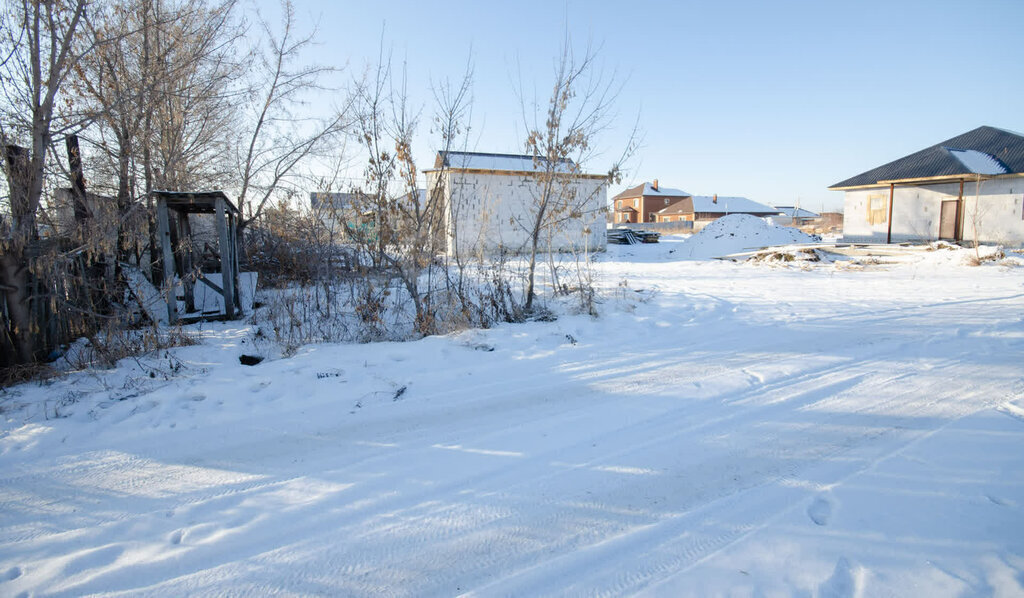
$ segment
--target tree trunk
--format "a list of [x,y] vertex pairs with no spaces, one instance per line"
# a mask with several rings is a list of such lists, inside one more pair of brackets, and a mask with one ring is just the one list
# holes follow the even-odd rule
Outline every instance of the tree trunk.
[[530,258],[528,268],[528,279],[524,309],[528,314],[532,309],[534,297],[536,261],[539,239],[546,210],[546,202],[538,210],[535,222],[534,227],[531,233],[531,247]]
[[65,142],[68,156],[69,170],[71,181],[71,190],[74,206],[74,216],[77,227],[81,228],[90,215],[87,203],[84,172],[79,144],[77,135],[67,135]]
[[24,364],[31,363],[34,359],[33,325],[29,303],[28,276],[24,248],[13,245],[0,249],[0,283],[3,289],[3,297],[7,306],[8,320],[5,331],[16,353],[10,356],[5,355],[0,362],[4,365]]
[[34,357],[33,327],[29,302],[28,269],[26,246],[34,237],[35,226],[34,211],[29,210],[30,164],[28,151],[24,148],[8,144],[6,152],[12,221],[12,235],[10,240],[0,245],[0,282],[7,307],[8,319],[5,331],[15,351],[15,355],[5,357],[3,361],[10,364],[31,363]]
[[127,220],[131,207],[132,200],[130,182],[131,178],[130,167],[131,140],[123,139],[118,142],[119,149],[118,158],[118,188],[116,200],[118,217],[117,234],[117,262],[127,262],[130,258],[130,232],[127,225]]

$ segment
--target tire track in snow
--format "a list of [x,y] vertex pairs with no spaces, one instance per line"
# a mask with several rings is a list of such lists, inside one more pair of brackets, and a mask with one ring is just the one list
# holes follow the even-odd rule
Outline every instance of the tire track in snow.
[[[631,542],[631,540],[601,542],[597,545],[603,550],[610,546],[607,550],[616,559],[621,559],[622,555],[633,555],[639,552],[643,556],[630,565],[624,567],[620,561],[615,569],[633,572],[628,579],[620,580],[610,586],[616,590],[608,593],[613,595],[627,589],[634,590],[643,585],[644,580],[654,579],[687,563],[694,562],[734,541],[756,527],[754,521],[750,525],[731,528],[726,533],[698,533],[682,547],[676,547],[666,552],[674,556],[656,565],[651,564],[655,559],[648,558],[651,550],[640,550],[633,545],[619,546],[624,542]],[[539,581],[534,585],[513,583],[511,588],[500,584],[493,586],[504,594],[510,593],[517,594],[521,592],[525,594],[543,593],[538,590],[547,587],[556,580],[572,578],[572,570],[580,567],[589,548],[582,547],[568,553],[564,567],[560,567],[548,577],[531,573],[526,577],[536,577]],[[847,452],[866,441],[873,441],[882,436],[891,434],[896,428],[890,428],[872,433],[855,435],[845,438],[810,455],[808,462],[813,463],[825,458]],[[761,497],[767,484],[774,488],[779,486],[779,482],[795,478],[800,469],[792,469],[753,480],[751,486],[743,492],[756,488]],[[655,533],[644,531],[661,527],[662,523],[651,526],[641,526],[638,543],[647,547],[650,543],[649,535]],[[603,564],[599,556],[586,561],[581,570],[591,571],[602,571]],[[697,504],[713,505],[720,500],[727,500],[733,495],[727,492],[718,497],[704,496]],[[775,504],[780,508],[788,508],[793,503],[790,491]],[[582,595],[597,595],[596,588],[609,587],[607,583],[598,582]],[[667,537],[672,537],[676,535],[674,528],[661,534]],[[726,463],[743,455],[734,455],[723,458]],[[941,388],[944,382],[936,380],[932,385],[937,388]],[[931,403],[929,402],[914,410],[914,412],[926,409]],[[548,560],[541,568],[546,569],[554,567]],[[759,497],[759,510],[764,510],[763,499]],[[898,401],[905,397],[899,396],[883,403]],[[571,587],[561,589],[569,593],[575,593]],[[861,410],[867,410],[879,405],[869,405]],[[531,566],[527,571],[535,571]],[[890,450],[888,454],[900,448]],[[774,508],[768,510],[774,513]],[[731,517],[735,511],[730,511]]]

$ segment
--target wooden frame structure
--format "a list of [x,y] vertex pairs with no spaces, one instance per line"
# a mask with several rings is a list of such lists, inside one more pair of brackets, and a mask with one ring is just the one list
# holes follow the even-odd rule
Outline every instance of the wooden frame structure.
[[[174,276],[178,275],[182,283],[186,305],[186,315],[195,312],[194,290],[196,281],[201,282],[223,297],[225,310],[222,318],[233,319],[243,316],[239,292],[238,242],[236,231],[239,212],[222,191],[193,192],[153,191],[151,195],[156,203],[159,243],[163,258],[163,287],[169,323],[175,323],[183,317],[178,312]],[[214,214],[217,237],[221,279],[221,287],[209,280],[193,261],[191,246],[192,234],[189,214]],[[195,319],[210,319],[203,314],[199,314]]]

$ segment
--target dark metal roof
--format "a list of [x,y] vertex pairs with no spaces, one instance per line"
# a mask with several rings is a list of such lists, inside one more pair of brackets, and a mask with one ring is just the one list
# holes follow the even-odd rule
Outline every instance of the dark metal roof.
[[216,200],[224,200],[225,208],[228,212],[238,214],[238,210],[221,190],[188,192],[161,190],[154,190],[150,192],[157,200],[166,202],[167,206],[179,212],[194,213],[214,213],[216,209]]
[[1008,174],[1024,172],[1024,136],[990,126],[983,126],[835,184],[828,188],[840,188],[876,185],[881,181],[891,181],[935,177],[978,174],[949,150],[971,150],[986,154],[1003,166]]
[[691,214],[694,212],[692,198],[690,198],[675,203],[658,211],[657,213],[662,215]]
[[642,183],[634,187],[628,188],[619,193],[612,198],[613,202],[614,201],[621,198],[629,198],[640,197],[645,186],[645,183]]

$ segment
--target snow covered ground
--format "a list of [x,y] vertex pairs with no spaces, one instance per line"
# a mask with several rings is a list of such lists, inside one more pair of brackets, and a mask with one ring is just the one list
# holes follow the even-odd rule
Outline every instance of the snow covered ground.
[[967,251],[908,252],[875,260],[772,265],[682,259],[686,244],[668,236],[658,245],[612,246],[598,264],[605,298],[599,319],[577,316],[404,343],[309,346],[290,358],[242,367],[238,355],[254,352],[252,330],[241,324],[206,325],[203,344],[124,363],[116,370],[86,373],[0,391],[0,596],[79,596],[83,595],[584,596],[639,594],[659,596],[1020,596],[1024,591],[1024,272],[1019,257],[966,266]]

